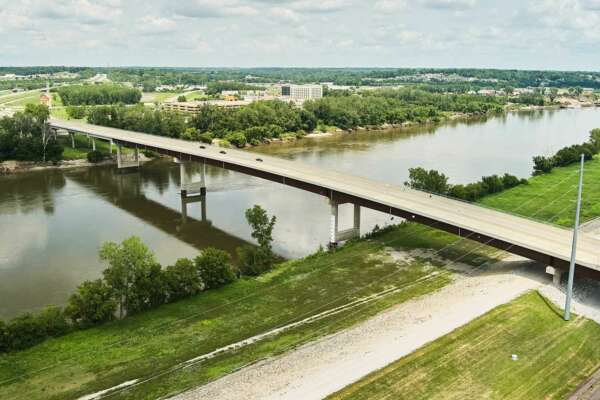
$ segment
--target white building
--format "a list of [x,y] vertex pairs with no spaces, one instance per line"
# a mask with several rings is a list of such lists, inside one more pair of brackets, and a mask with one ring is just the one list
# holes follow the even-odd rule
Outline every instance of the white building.
[[283,85],[281,88],[283,97],[289,97],[293,101],[306,101],[304,100],[323,98],[323,89],[321,85]]

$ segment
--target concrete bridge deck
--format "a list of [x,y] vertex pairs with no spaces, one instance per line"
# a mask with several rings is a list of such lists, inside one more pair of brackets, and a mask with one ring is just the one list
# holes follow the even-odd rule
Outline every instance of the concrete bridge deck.
[[[223,148],[170,138],[70,121],[52,119],[49,126],[53,129],[64,129],[70,132],[86,134],[100,139],[111,140],[116,144],[147,149],[184,160],[195,161],[212,165],[281,183],[322,195],[337,203],[351,203],[431,226],[532,259],[562,270],[567,270],[570,258],[572,231],[562,228],[464,202],[348,174],[316,167],[298,162],[237,150]],[[576,264],[579,268],[577,273],[600,279],[600,240],[581,232],[579,239]]]

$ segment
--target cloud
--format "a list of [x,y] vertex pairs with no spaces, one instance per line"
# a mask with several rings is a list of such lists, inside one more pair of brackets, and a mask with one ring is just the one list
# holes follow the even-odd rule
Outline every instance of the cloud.
[[445,10],[463,10],[472,8],[477,5],[477,0],[422,0],[422,2],[426,7],[434,9]]
[[398,11],[404,9],[407,5],[405,0],[379,0],[375,2],[374,8],[380,11],[387,12]]
[[96,1],[92,2],[88,0],[57,0],[53,1],[37,1],[32,4],[33,16],[54,20],[64,20],[73,21],[86,24],[106,24],[112,22],[121,15],[120,1],[114,0]]
[[191,18],[216,18],[236,16],[253,16],[258,14],[258,10],[246,2],[239,0],[193,0],[188,2],[178,1],[173,6],[174,12],[178,15]]
[[163,17],[150,15],[147,15],[139,19],[136,25],[138,28],[138,32],[142,34],[149,35],[165,34],[175,32],[178,24],[172,19]]

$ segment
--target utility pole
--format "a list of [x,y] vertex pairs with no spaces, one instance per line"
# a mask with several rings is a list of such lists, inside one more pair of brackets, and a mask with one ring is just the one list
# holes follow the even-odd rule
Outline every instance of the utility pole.
[[568,279],[564,317],[565,322],[570,320],[570,310],[572,297],[574,277],[575,267],[576,252],[579,222],[581,203],[583,181],[584,163],[584,154],[581,154],[580,171],[578,191],[576,211],[575,221],[573,235],[572,247]]

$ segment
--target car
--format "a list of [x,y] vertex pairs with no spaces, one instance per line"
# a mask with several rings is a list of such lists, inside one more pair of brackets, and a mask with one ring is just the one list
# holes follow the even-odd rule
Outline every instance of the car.
[[202,145],[200,145],[199,148],[202,149],[206,149],[206,146]]
[[226,151],[222,150],[221,149],[220,154],[227,154]]
[[263,159],[261,158],[256,158],[256,161],[261,162],[263,162]]

